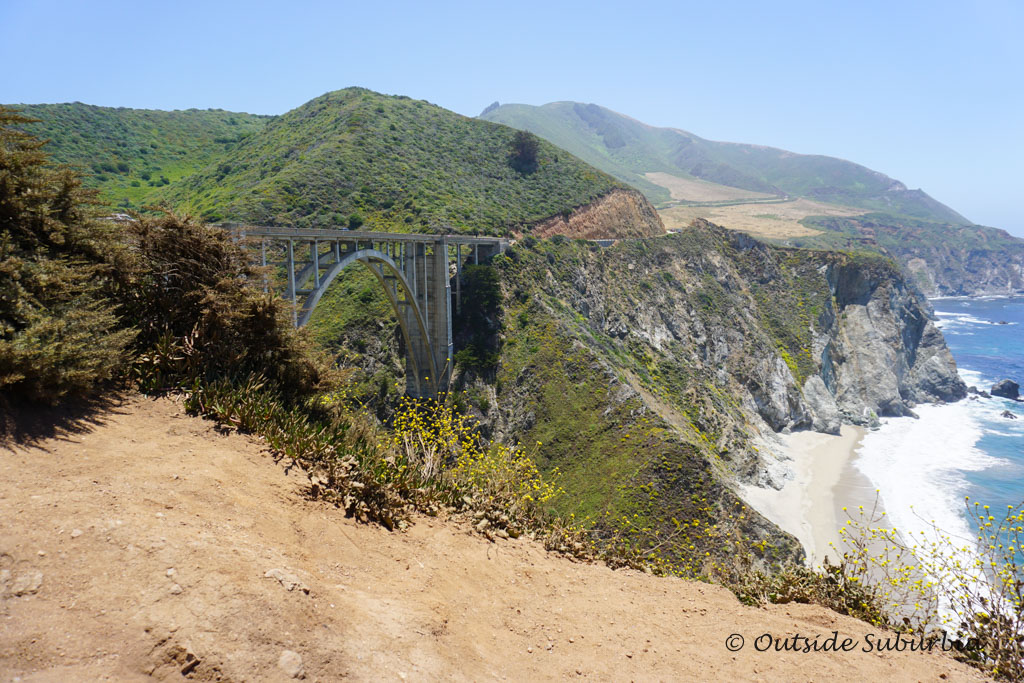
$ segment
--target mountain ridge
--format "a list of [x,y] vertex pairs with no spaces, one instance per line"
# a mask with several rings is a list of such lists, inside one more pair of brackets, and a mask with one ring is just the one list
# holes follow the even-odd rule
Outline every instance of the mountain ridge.
[[[618,158],[615,170],[607,163],[598,167],[621,179],[625,176],[661,170],[666,168],[639,168],[638,163],[667,166],[678,173],[752,191],[794,194],[813,197],[805,181],[791,175],[803,169],[770,168],[766,165],[784,160],[789,164],[795,162],[826,167],[815,172],[828,172],[834,181],[843,181],[840,185],[823,181],[810,188],[827,194],[830,189],[845,190],[871,180],[875,181],[874,191],[911,193],[899,207],[905,215],[970,223],[966,218],[930,197],[920,189],[910,190],[902,182],[855,162],[825,155],[798,153],[772,146],[705,139],[682,128],[652,126],[627,115],[597,105],[568,101],[560,101],[538,106],[515,104],[502,105],[487,112],[484,119],[526,129],[542,136],[551,135],[552,113],[564,118],[569,110],[597,136],[602,137],[612,156],[631,138],[647,147],[644,157],[628,159]],[[759,160],[761,168],[729,156],[737,152],[747,155],[754,152],[776,158]],[[558,137],[564,148],[583,158],[581,141],[569,141],[564,130]],[[879,198],[856,193],[848,193],[855,207]],[[639,139],[638,128],[663,140]],[[648,189],[645,193],[656,204],[663,195]],[[656,142],[670,147],[657,150],[650,149]],[[695,147],[696,153],[687,154],[684,148]],[[538,122],[542,111],[545,117],[545,126]],[[663,138],[667,134],[681,139]],[[562,122],[563,127],[575,122]]]
[[543,140],[536,140],[535,160],[530,168],[517,169],[511,156],[516,132],[508,127],[464,117],[427,102],[400,96],[387,96],[357,87],[327,93],[269,122],[264,129],[230,149],[218,166],[210,165],[164,191],[161,197],[171,204],[195,211],[210,219],[284,224],[302,227],[365,226],[370,229],[427,232],[460,232],[507,233],[590,203],[614,189],[629,187]]
[[560,101],[538,106],[510,104],[489,107],[482,118],[536,133],[643,192],[659,211],[667,227],[677,229],[700,217],[778,244],[831,249],[869,249],[895,257],[927,295],[967,295],[1012,294],[1024,291],[1024,241],[997,229],[972,224],[967,218],[927,194],[883,173],[851,161],[823,155],[794,153],[777,147],[706,140],[681,128],[657,127],[594,104]]

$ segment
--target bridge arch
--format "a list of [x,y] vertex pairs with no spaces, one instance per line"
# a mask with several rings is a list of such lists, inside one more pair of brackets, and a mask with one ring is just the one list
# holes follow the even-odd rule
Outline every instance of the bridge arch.
[[[503,238],[450,235],[368,232],[321,228],[302,229],[232,224],[221,224],[246,246],[259,249],[261,265],[282,267],[287,280],[285,298],[293,303],[293,322],[298,327],[307,323],[327,288],[342,270],[358,262],[368,268],[380,282],[398,318],[406,348],[406,391],[414,396],[433,396],[446,387],[453,363],[452,313],[461,302],[461,272],[464,259],[473,263],[480,263],[507,249],[508,241]],[[268,262],[268,244],[277,245],[272,254],[284,254],[284,261]],[[301,260],[296,260],[296,244],[303,248]],[[269,277],[263,287],[269,291]],[[451,267],[454,259],[454,286]],[[308,246],[308,260],[304,250]]]
[[[381,285],[397,317],[406,347],[407,357],[412,365],[418,393],[422,395],[424,379],[440,378],[434,354],[428,354],[429,367],[421,368],[419,355],[413,345],[413,336],[409,326],[414,325],[427,347],[432,346],[429,332],[412,288],[397,264],[390,256],[376,249],[369,248],[349,253],[336,262],[329,265],[327,272],[319,277],[319,282],[306,298],[297,319],[297,326],[304,326],[309,320],[316,305],[338,274],[355,263],[361,263],[375,276]],[[396,286],[394,290],[388,285],[387,278],[394,278]],[[411,315],[406,315],[405,308],[411,309]],[[398,299],[399,290],[405,299]]]

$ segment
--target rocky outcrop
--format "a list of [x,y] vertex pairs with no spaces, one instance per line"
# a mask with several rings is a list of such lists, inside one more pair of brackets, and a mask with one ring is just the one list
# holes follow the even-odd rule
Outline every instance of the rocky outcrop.
[[890,255],[902,265],[917,287],[928,296],[954,296],[1009,295],[1024,292],[1024,241],[1000,229],[974,225],[936,223],[876,213],[861,216],[811,219],[815,226],[857,237],[865,241],[864,247],[881,251]]
[[813,375],[807,379],[803,387],[803,397],[812,416],[812,426],[815,431],[832,434],[838,434],[842,423],[842,416],[835,398],[819,375]]
[[665,230],[659,215],[643,195],[635,190],[615,189],[598,199],[567,214],[554,216],[535,225],[529,232],[535,237],[544,238],[559,234],[574,238],[597,239],[615,239],[635,237],[651,237],[664,234]]
[[944,340],[911,288],[895,268],[887,268],[879,261],[870,264],[838,261],[826,266],[825,274],[839,316],[815,330],[818,345],[823,346],[819,373],[835,398],[840,411],[847,420],[859,424],[870,424],[873,415],[908,416],[915,403],[957,400],[966,396],[966,387],[958,377],[954,360]]
[[[870,425],[881,416],[909,416],[917,403],[959,400],[967,395],[951,354],[929,314],[929,308],[891,260],[881,257],[769,247],[747,236],[700,221],[685,232],[661,239],[628,242],[615,249],[573,253],[571,269],[559,268],[553,254],[546,259],[547,275],[536,276],[548,295],[564,302],[586,320],[589,327],[629,354],[649,354],[652,363],[673,366],[688,377],[701,377],[738,401],[743,412],[718,421],[723,443],[737,449],[743,420],[761,420],[774,431],[810,428],[836,434],[842,422]],[[621,367],[621,357],[609,358],[610,367]]]
[[991,386],[991,395],[999,397],[1006,398],[1013,400],[1019,400],[1019,384],[1009,379],[1004,379]]

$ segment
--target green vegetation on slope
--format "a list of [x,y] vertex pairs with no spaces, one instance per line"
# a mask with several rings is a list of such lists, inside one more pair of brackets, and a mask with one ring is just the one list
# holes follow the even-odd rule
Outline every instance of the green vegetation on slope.
[[911,217],[957,223],[969,223],[966,219],[919,190],[909,190],[898,181],[854,163],[826,156],[794,154],[783,150],[755,145],[709,141],[678,129],[652,127],[597,105],[568,102],[557,102],[541,106],[503,105],[485,112],[481,118],[533,132],[642,191],[655,203],[669,201],[668,190],[650,182],[643,174],[651,172],[665,172],[685,178],[696,178],[749,191],[797,196]]
[[458,115],[426,102],[351,88],[323,95],[269,122],[262,130],[235,145],[217,163],[167,188],[162,194],[174,206],[195,211],[209,219],[308,227],[361,227],[365,229],[419,232],[473,232],[500,234],[579,207],[620,186],[615,180],[546,142],[538,141],[534,163],[524,165],[514,156],[514,129]]
[[[723,321],[756,319],[762,312],[746,294],[727,289],[701,265],[707,258],[714,262],[730,248],[720,229],[708,235],[692,230],[666,238],[623,242],[607,251],[590,243],[559,238],[523,242],[495,261],[505,290],[501,360],[494,386],[501,414],[487,415],[528,443],[540,442],[539,462],[546,471],[557,471],[569,496],[556,502],[558,512],[592,524],[599,532],[700,575],[691,553],[705,544],[677,525],[676,520],[702,520],[701,524],[726,517],[738,502],[725,484],[749,465],[751,454],[747,421],[735,397],[738,387],[721,379],[719,368],[703,360],[704,351],[675,337],[651,343],[651,329],[637,330],[625,316],[649,317],[656,328],[678,315],[698,321],[705,334],[728,334]],[[750,550],[769,561],[794,554],[796,546],[756,515],[748,511],[736,518]],[[744,358],[774,355],[779,348],[808,346],[790,327],[790,319],[780,317],[777,326],[790,335],[776,337],[746,326],[747,346],[737,350],[736,375],[742,377]],[[810,301],[828,297],[826,285],[815,270],[815,281],[802,282]]]
[[77,103],[61,104],[12,105],[37,122],[22,124],[22,129],[38,137],[51,140],[45,149],[54,161],[78,167],[86,173],[83,177],[86,186],[99,189],[99,199],[110,207],[139,208],[153,201],[158,189],[193,173],[217,159],[234,144],[262,128],[270,117],[216,110],[167,111],[101,107]]

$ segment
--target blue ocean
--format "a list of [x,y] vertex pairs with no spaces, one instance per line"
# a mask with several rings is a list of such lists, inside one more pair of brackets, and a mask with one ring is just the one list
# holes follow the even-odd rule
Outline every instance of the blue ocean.
[[[977,534],[965,512],[964,496],[988,505],[995,511],[1021,505],[1024,500],[1024,404],[999,398],[960,401],[955,404],[939,406],[923,405],[915,409],[920,418],[896,418],[884,420],[881,428],[864,436],[854,464],[879,491],[891,524],[898,530],[914,534],[929,533],[934,526],[946,533],[968,539]],[[1005,298],[951,298],[931,300],[942,330],[966,384],[988,392],[994,383],[1006,377],[1024,385],[1024,297]],[[1019,419],[1003,417],[1005,410]]]

